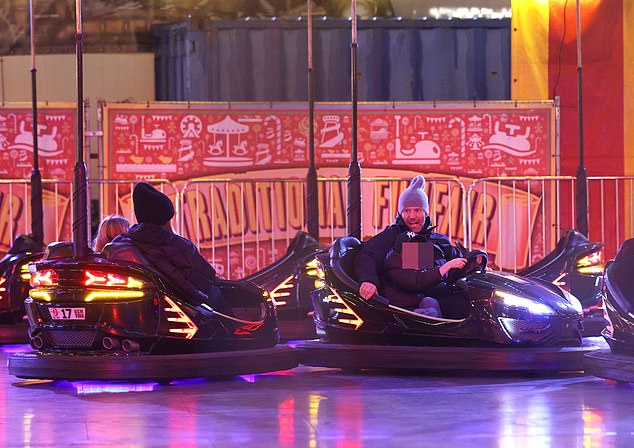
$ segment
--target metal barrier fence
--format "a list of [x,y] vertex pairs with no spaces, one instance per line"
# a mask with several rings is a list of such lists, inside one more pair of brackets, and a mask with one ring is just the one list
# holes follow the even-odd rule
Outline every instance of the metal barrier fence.
[[[485,248],[491,255],[494,267],[517,272],[540,259],[554,248],[563,231],[575,227],[575,178],[568,176],[495,177],[479,179],[464,185],[457,177],[428,177],[426,189],[429,197],[431,217],[438,231],[470,248]],[[236,278],[256,271],[280,258],[297,232],[306,229],[306,190],[304,179],[267,179],[251,180],[205,179],[177,185],[165,179],[146,179],[173,199],[176,211],[173,230],[192,240],[212,263],[218,264],[223,275]],[[623,241],[634,236],[634,177],[588,177],[589,239],[604,243],[606,259],[613,257]],[[367,239],[393,222],[399,196],[409,183],[409,178],[363,178],[362,183],[362,210],[363,238]],[[0,251],[7,251],[18,233],[30,233],[30,182],[23,179],[0,179]],[[340,178],[319,178],[319,215],[321,244],[325,246],[347,232],[347,180]],[[43,180],[44,192],[45,242],[71,238],[72,208],[70,204],[72,182],[65,180]],[[110,214],[120,214],[134,222],[131,192],[136,181],[89,180],[90,187],[99,189],[100,206],[98,219]]]
[[[31,234],[31,195],[30,180],[24,179],[0,179],[0,252],[7,252],[18,234]],[[72,209],[70,205],[70,193],[73,182],[65,180],[50,180],[46,179],[42,181],[43,187],[44,237],[46,241],[54,241],[64,239],[69,239],[71,235]]]
[[[469,186],[467,201],[470,205],[468,239],[470,248],[484,248],[491,254],[495,267],[516,272],[539,260],[553,249],[565,230],[575,227],[576,215],[575,202],[576,178],[569,176],[529,176],[525,177],[495,177],[478,179]],[[634,236],[634,220],[632,206],[634,195],[634,177],[588,177],[588,193],[589,239],[604,244],[605,258],[612,258],[624,240]],[[488,224],[486,231],[481,231],[482,222]]]
[[[276,260],[282,255],[297,232],[306,230],[305,206],[307,197],[304,179],[287,179],[283,180],[267,179],[250,180],[204,179],[189,182],[181,189],[182,210],[181,233],[197,244],[202,254],[212,261],[222,276],[236,278],[253,273]],[[362,179],[364,238],[369,237],[393,222],[400,193],[408,186],[410,179],[393,178]],[[456,177],[430,177],[428,181],[427,191],[430,199],[430,215],[453,238],[459,237],[464,240],[466,224],[465,209],[465,189]],[[318,183],[320,242],[326,245],[347,233],[347,180],[340,178],[319,178]]]

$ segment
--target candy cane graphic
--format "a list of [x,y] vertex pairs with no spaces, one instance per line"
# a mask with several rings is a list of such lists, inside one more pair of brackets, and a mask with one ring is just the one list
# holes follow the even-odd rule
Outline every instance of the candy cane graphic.
[[463,156],[465,155],[466,139],[466,127],[464,122],[461,118],[457,117],[453,117],[449,122],[448,127],[452,128],[454,123],[459,123],[460,128],[461,148],[461,155]]
[[492,131],[492,116],[489,114],[483,114],[482,116],[483,120],[488,118],[488,135],[491,135]]
[[282,140],[281,121],[278,116],[274,115],[268,115],[263,121],[264,126],[268,126],[267,122],[273,121],[275,124],[275,151],[278,156],[281,155],[282,149]]

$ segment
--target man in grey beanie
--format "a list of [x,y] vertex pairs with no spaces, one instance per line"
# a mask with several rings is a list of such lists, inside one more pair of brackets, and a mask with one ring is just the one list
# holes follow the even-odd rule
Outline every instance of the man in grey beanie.
[[439,283],[451,269],[460,269],[466,264],[466,260],[462,258],[459,251],[452,245],[446,236],[434,232],[429,215],[429,203],[428,198],[424,190],[425,180],[423,176],[419,175],[413,178],[409,186],[401,193],[398,203],[398,212],[394,224],[387,227],[381,232],[364,243],[355,261],[355,273],[360,286],[359,293],[364,299],[368,300],[377,293],[380,287],[385,284],[384,272],[384,264],[387,254],[394,248],[397,238],[406,231],[412,233],[423,241],[432,242],[435,248],[433,274]]

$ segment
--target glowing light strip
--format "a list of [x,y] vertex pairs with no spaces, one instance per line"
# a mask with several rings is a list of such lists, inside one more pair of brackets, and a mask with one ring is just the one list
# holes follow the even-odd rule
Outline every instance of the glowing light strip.
[[555,285],[560,286],[565,286],[566,284],[566,282],[561,280],[563,279],[562,278],[566,276],[566,274],[565,272],[560,275],[554,280],[551,282]]
[[219,312],[215,310],[213,310],[214,314],[233,321],[245,324],[260,324],[264,322],[264,319],[257,321],[249,321],[236,318]]
[[103,291],[95,291],[91,292],[85,297],[84,302],[90,302],[96,299],[124,299],[139,298],[144,296],[144,293],[141,291],[130,291],[122,290],[124,291],[114,290],[107,290]]
[[338,308],[334,308],[334,310],[340,313],[345,313],[354,316],[354,319],[343,318],[341,317],[337,317],[337,321],[355,326],[354,330],[357,331],[364,322],[343,300],[339,295],[336,290],[331,287],[329,287],[333,294],[325,298],[326,301],[335,303],[343,305],[346,309]]
[[101,286],[125,286],[129,288],[135,288],[139,289],[143,287],[143,282],[133,278],[134,277],[127,277],[112,273],[106,273],[98,272],[94,273],[89,271],[85,271],[86,277],[85,285],[88,286],[94,285]]
[[270,295],[274,302],[276,306],[282,306],[288,303],[285,301],[278,301],[277,298],[286,297],[290,296],[290,292],[286,291],[279,291],[285,289],[293,289],[295,285],[290,282],[294,279],[294,275],[290,275],[270,292]]
[[429,15],[435,19],[446,18],[472,19],[477,18],[498,19],[511,17],[511,8],[499,8],[477,7],[446,7],[441,6],[429,8]]
[[581,267],[588,266],[593,266],[597,265],[601,263],[601,251],[597,251],[580,259],[577,263],[577,266]]
[[604,270],[603,265],[598,265],[594,266],[590,266],[578,267],[577,269],[579,273],[584,274],[599,274],[603,273]]
[[439,317],[435,317],[424,315],[419,313],[395,306],[390,304],[388,307],[403,313],[408,314],[419,317],[423,315],[426,319],[436,321],[443,322],[447,322],[458,323],[463,322],[467,319],[464,318],[460,319],[452,319]]
[[29,292],[29,296],[34,299],[39,299],[44,300],[49,302],[52,300],[50,295],[48,292],[40,290],[32,289]]
[[43,286],[52,286],[56,283],[53,278],[53,270],[47,270],[45,271],[37,271],[33,274],[31,278],[31,282],[32,286],[36,287]]
[[194,323],[182,310],[175,302],[168,297],[164,296],[165,301],[171,306],[164,308],[165,311],[175,313],[180,317],[176,318],[167,318],[168,321],[173,322],[177,322],[186,324],[188,328],[170,328],[168,332],[175,333],[184,334],[186,339],[192,339],[198,330],[198,327]]

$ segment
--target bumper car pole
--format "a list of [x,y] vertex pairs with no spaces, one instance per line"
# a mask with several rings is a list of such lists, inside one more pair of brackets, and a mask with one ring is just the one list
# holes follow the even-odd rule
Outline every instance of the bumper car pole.
[[307,4],[308,10],[307,14],[308,40],[308,95],[309,117],[309,167],[306,180],[307,184],[307,225],[309,234],[319,242],[318,189],[318,182],[315,164],[314,120],[314,83],[313,60],[313,30],[312,7],[312,0],[307,0]]
[[348,173],[348,206],[347,210],[348,228],[348,235],[361,239],[361,170],[358,162],[357,141],[357,19],[356,0],[351,0],[352,31],[351,48],[351,91],[352,113],[351,158]]
[[87,189],[88,189],[86,166],[84,162],[84,125],[83,102],[83,43],[81,9],[81,0],[76,0],[76,68],[77,90],[77,122],[76,145],[76,158],[74,167],[73,210],[73,223],[72,225],[75,256],[82,257],[88,253]]
[[38,117],[37,94],[37,72],[35,60],[35,46],[34,17],[33,0],[30,0],[29,4],[30,8],[30,33],[31,67],[32,105],[32,125],[33,147],[33,169],[31,175],[31,214],[32,218],[31,227],[32,236],[39,246],[43,246],[43,216],[42,193],[42,183],[41,174],[39,170],[38,143]]
[[584,161],[584,140],[583,123],[582,78],[581,23],[581,17],[580,0],[576,0],[577,41],[577,70],[578,106],[577,104],[578,116],[579,162],[576,174],[576,222],[577,230],[585,236],[588,236],[587,176]]

